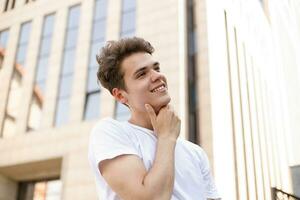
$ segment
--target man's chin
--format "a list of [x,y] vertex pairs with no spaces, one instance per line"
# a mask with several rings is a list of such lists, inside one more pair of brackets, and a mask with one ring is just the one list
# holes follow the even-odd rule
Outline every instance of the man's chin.
[[171,100],[170,96],[169,98],[168,98],[164,101],[159,103],[158,105],[154,106],[155,113],[158,114],[160,110],[161,109],[169,104]]

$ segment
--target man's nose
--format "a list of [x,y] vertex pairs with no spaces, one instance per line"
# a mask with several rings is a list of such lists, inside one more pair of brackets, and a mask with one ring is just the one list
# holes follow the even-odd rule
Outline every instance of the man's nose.
[[162,79],[163,75],[159,72],[155,70],[152,70],[151,74],[151,78],[152,82],[154,82],[159,79]]

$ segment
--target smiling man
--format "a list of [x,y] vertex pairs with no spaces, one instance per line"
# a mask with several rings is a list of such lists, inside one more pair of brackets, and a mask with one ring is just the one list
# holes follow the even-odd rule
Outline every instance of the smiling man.
[[140,38],[133,37],[109,42],[102,49],[97,58],[99,65],[97,76],[102,85],[120,102],[130,108],[131,116],[128,121],[120,122],[110,118],[106,118],[99,121],[91,132],[89,150],[89,160],[96,178],[96,182],[100,192],[101,200],[178,200],[202,200],[219,198],[209,167],[208,159],[204,151],[199,146],[179,138],[180,130],[180,120],[170,105],[170,99],[166,77],[160,71],[160,64],[152,55],[154,49],[150,43]]

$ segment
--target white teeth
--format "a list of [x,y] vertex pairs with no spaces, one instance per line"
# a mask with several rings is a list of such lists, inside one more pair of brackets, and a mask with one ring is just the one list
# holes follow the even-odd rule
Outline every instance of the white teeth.
[[161,90],[165,88],[165,86],[161,86],[153,90],[153,92],[156,92]]

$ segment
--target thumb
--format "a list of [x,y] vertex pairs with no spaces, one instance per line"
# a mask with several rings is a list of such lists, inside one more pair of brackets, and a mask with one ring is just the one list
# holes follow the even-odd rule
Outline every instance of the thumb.
[[153,126],[155,125],[156,117],[155,111],[154,110],[151,105],[147,104],[145,104],[145,107],[147,111],[149,117]]

